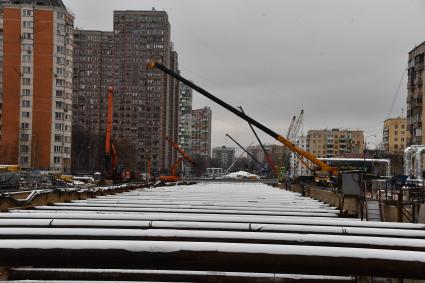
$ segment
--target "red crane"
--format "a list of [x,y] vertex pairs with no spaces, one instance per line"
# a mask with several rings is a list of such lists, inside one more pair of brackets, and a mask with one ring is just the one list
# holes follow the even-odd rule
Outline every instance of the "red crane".
[[111,140],[112,132],[112,125],[113,103],[113,88],[111,85],[108,89],[107,117],[106,133],[105,142],[105,171],[107,179],[114,179],[117,177],[116,175],[118,160],[116,150]]

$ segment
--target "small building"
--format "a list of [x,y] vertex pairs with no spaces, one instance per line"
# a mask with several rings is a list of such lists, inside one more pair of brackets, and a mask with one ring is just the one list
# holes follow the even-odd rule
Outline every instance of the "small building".
[[307,150],[316,156],[320,158],[327,158],[343,156],[350,156],[362,153],[364,148],[364,136],[363,131],[358,130],[340,129],[336,128],[330,130],[326,129],[316,130],[309,130],[307,137]]
[[212,153],[212,159],[215,159],[221,168],[226,169],[230,167],[234,161],[235,159],[235,148],[231,147],[221,146],[223,147],[217,147],[213,148]]
[[390,118],[384,121],[383,138],[383,143],[384,149],[387,153],[392,154],[402,154],[410,137],[410,133],[407,130],[407,119],[402,117],[398,117],[394,118]]
[[211,178],[219,178],[223,176],[223,169],[221,168],[206,168],[206,172],[208,177]]

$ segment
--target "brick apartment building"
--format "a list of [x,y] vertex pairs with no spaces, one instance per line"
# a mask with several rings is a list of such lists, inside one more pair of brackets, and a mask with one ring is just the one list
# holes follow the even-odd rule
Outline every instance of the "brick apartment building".
[[40,0],[34,1],[22,0],[2,1],[1,14],[1,20],[3,25],[0,46],[2,46],[2,98],[0,157],[0,163],[13,164],[20,164],[22,168],[32,168],[62,172],[69,172],[71,165],[72,81],[73,73],[73,26],[74,16],[64,5],[61,0]]

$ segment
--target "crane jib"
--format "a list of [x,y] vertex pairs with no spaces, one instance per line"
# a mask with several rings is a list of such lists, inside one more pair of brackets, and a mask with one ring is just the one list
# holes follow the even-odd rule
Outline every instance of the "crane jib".
[[328,165],[324,162],[318,159],[310,153],[296,146],[291,142],[269,128],[250,117],[213,95],[204,89],[198,86],[171,70],[166,67],[160,63],[151,61],[148,65],[148,68],[156,68],[162,71],[172,77],[183,83],[194,90],[208,98],[231,112],[246,121],[250,123],[267,134],[280,142],[285,145],[289,147],[289,149],[301,155],[322,168],[322,170],[329,172],[335,175],[338,174],[337,169]]

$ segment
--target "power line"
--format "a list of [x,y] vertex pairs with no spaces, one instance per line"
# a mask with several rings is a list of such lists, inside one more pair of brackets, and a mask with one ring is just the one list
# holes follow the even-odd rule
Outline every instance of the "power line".
[[401,86],[403,82],[407,69],[407,64],[406,67],[404,69],[400,80],[398,86],[391,104],[390,110],[387,116],[387,118],[390,118],[394,109],[394,107],[400,92]]

